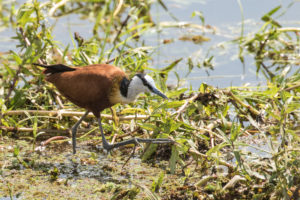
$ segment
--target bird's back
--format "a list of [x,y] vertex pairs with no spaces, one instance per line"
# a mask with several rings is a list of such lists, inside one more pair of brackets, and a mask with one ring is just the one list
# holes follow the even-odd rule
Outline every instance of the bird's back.
[[103,64],[97,64],[81,67],[76,67],[74,71],[68,71],[56,73],[51,74],[46,77],[46,80],[54,84],[61,93],[63,95],[75,104],[81,107],[85,108],[94,113],[95,116],[98,117],[100,112],[106,108],[107,108],[118,102],[111,102],[110,97],[115,91],[119,89],[120,82],[126,75],[122,70],[117,67],[111,65]]

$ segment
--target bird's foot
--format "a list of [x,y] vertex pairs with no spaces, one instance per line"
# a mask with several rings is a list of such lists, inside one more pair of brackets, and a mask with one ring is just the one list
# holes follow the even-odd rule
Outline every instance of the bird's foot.
[[175,141],[170,139],[165,138],[151,139],[136,138],[138,142],[143,143],[149,143],[160,144],[171,143],[175,143]]
[[131,138],[133,139],[126,140],[118,143],[110,144],[107,142],[103,142],[103,148],[108,152],[113,149],[116,148],[130,144],[134,144],[135,146],[141,143],[147,143],[160,144],[171,143],[175,143],[175,141],[170,139],[165,138],[151,139],[135,138]]

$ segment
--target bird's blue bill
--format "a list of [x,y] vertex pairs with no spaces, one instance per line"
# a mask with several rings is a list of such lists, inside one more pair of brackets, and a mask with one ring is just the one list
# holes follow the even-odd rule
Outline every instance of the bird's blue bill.
[[160,96],[165,99],[167,99],[169,98],[156,88],[152,87],[151,90],[152,92]]

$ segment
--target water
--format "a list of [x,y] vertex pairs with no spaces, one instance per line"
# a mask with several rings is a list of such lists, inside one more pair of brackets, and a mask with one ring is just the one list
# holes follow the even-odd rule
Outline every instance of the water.
[[[201,20],[197,16],[193,18],[191,16],[194,11],[202,11],[206,24],[214,27],[216,33],[206,32],[202,30],[193,28],[164,28],[157,34],[157,26],[140,38],[144,41],[146,46],[154,46],[156,49],[149,67],[159,68],[167,66],[175,60],[180,58],[184,58],[178,65],[175,70],[179,73],[184,86],[191,85],[194,89],[198,89],[199,85],[203,82],[221,88],[232,86],[240,86],[247,83],[251,85],[264,84],[266,80],[261,76],[257,75],[254,60],[251,56],[245,56],[245,68],[238,58],[238,45],[227,43],[241,35],[241,28],[242,14],[237,0],[229,0],[225,1],[215,0],[192,0],[188,1],[174,0],[165,0],[164,2],[170,13],[165,12],[159,4],[154,4],[151,9],[151,14],[153,19],[156,23],[175,22],[169,13],[173,14],[179,21],[201,25]],[[242,3],[244,18],[244,35],[256,32],[262,25],[260,18],[269,11],[279,5],[283,7],[281,12],[285,10],[292,1],[288,0],[253,0],[249,1],[241,1]],[[54,39],[62,43],[62,46],[72,45],[71,37],[74,32],[79,32],[82,37],[87,38],[92,37],[92,33],[93,23],[87,20],[79,19],[78,15],[72,14],[61,18],[57,21],[53,33]],[[285,27],[299,27],[300,23],[300,4],[298,0],[293,6],[288,9],[286,13],[277,20]],[[15,34],[15,31],[11,29],[6,29],[1,32],[0,52],[6,52],[11,49],[16,50],[16,41],[9,38]],[[209,70],[194,68],[187,78],[185,76],[188,71],[188,66],[187,61],[190,56],[195,64],[198,62],[202,63],[204,59],[214,55],[212,62],[215,70]],[[200,44],[195,44],[190,41],[183,41],[178,39],[186,35],[203,35],[211,40]],[[170,74],[168,84],[176,84],[176,79],[174,74]],[[173,39],[174,42],[167,44],[163,44],[164,39]],[[52,18],[48,20],[51,25],[55,22]],[[17,2],[25,2],[21,0]]]
[[[209,54],[214,56],[213,62],[215,70],[209,72],[209,77],[204,70],[195,69],[186,80],[187,84],[191,84],[196,90],[203,81],[211,85],[219,87],[238,86],[248,83],[252,85],[256,85],[265,81],[263,77],[256,75],[256,70],[253,58],[250,56],[245,56],[245,69],[237,57],[239,49],[237,45],[228,45],[219,47],[220,43],[232,40],[240,36],[241,32],[241,26],[242,16],[240,8],[236,0],[218,1],[219,0],[196,1],[190,1],[186,2],[177,0],[168,0],[166,3],[171,12],[180,20],[198,24],[202,24],[198,17],[190,18],[193,11],[201,11],[204,15],[206,24],[216,27],[216,34],[206,33],[204,34],[212,40],[201,45],[190,42],[183,42],[179,40],[175,40],[173,44],[160,46],[159,57],[154,64],[160,66],[166,61],[171,61],[181,57],[186,58],[190,56],[195,60],[201,61],[206,55],[209,50]],[[244,29],[245,35],[258,31],[263,24],[260,19],[262,16],[277,6],[281,5],[284,9],[293,1],[253,0],[251,1],[242,1],[244,20]],[[286,14],[277,20],[284,26],[295,27],[299,27],[300,23],[300,4],[298,1],[289,9]],[[177,38],[186,34],[202,34],[201,30],[185,29],[181,29],[163,30],[160,37],[163,39]],[[157,18],[161,21],[173,21],[160,7]],[[186,59],[179,64],[177,70],[182,71],[184,75],[188,68]]]

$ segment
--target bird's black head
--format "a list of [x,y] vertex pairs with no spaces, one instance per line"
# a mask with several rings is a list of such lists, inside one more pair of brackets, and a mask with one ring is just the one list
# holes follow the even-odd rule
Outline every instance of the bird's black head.
[[155,83],[153,79],[148,75],[142,73],[138,73],[134,76],[137,77],[139,78],[137,79],[140,79],[143,85],[143,86],[140,87],[144,87],[146,88],[144,92],[151,92],[156,94],[160,96],[165,99],[168,99],[166,95],[164,95],[160,90],[159,91],[155,85]]
[[129,103],[134,101],[138,95],[139,94],[143,92],[151,92],[156,94],[162,97],[163,98],[168,99],[166,95],[165,95],[160,91],[157,88],[153,79],[148,75],[140,73],[139,73],[135,75],[134,75],[132,79],[128,80],[127,78],[123,78],[123,79],[120,84],[120,91],[123,98],[122,102],[125,103]]

